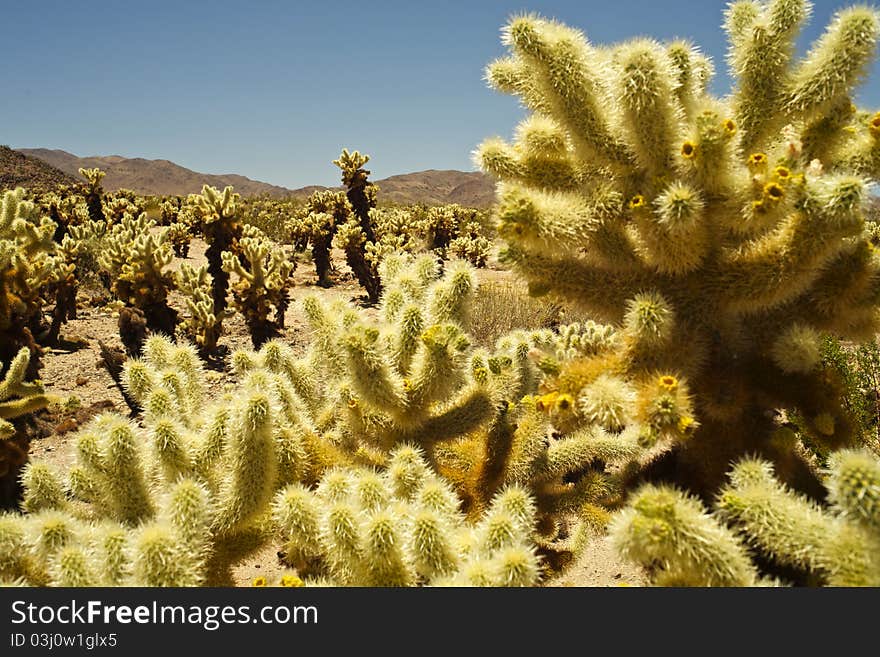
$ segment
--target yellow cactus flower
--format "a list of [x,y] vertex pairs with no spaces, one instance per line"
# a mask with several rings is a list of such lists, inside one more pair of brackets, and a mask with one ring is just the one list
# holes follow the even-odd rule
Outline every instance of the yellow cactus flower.
[[736,123],[731,119],[727,119],[723,124],[725,135],[729,137],[734,135],[736,132]]
[[552,392],[547,394],[546,394],[539,397],[536,404],[536,408],[540,411],[548,411],[554,407],[558,392]]
[[757,153],[753,153],[749,156],[747,164],[750,170],[755,171],[762,171],[766,169],[767,163],[767,156],[763,153],[759,152]]
[[869,123],[869,129],[871,133],[874,137],[880,137],[880,112],[877,112],[871,119]]
[[252,587],[267,587],[267,582],[266,577],[260,576],[255,578],[252,582]]
[[769,182],[764,187],[764,197],[773,202],[777,202],[784,198],[784,190],[777,182]]
[[791,172],[787,167],[783,166],[777,166],[774,170],[774,174],[777,179],[782,182],[785,182],[789,180],[791,176]]
[[565,393],[559,395],[556,399],[555,406],[556,410],[566,412],[572,409],[574,405],[574,399],[572,395]]
[[678,386],[678,382],[675,376],[669,375],[664,375],[659,378],[658,382],[661,388],[671,391],[676,390]]
[[689,159],[693,159],[696,154],[696,146],[693,142],[689,141],[685,141],[681,148],[681,153],[684,158]]
[[303,587],[304,583],[302,579],[294,575],[283,575],[280,580],[280,585],[283,587]]
[[640,194],[638,194],[631,198],[628,204],[629,208],[633,210],[642,208],[647,205],[645,197]]
[[695,421],[693,417],[689,416],[684,416],[679,419],[677,427],[679,433],[683,434],[688,432],[695,427]]

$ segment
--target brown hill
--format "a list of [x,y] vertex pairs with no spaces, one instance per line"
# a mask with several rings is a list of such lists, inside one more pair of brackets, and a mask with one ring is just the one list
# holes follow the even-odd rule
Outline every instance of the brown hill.
[[437,204],[454,203],[472,207],[484,207],[492,204],[494,197],[494,186],[490,178],[479,172],[464,172],[452,170],[429,170],[412,173],[392,176],[375,182],[380,188],[380,199],[401,203],[425,203],[431,205]]
[[286,196],[291,192],[285,188],[254,180],[235,174],[206,174],[193,171],[167,160],[150,160],[142,158],[126,158],[119,156],[78,157],[62,150],[36,149],[18,149],[21,153],[38,158],[73,176],[79,177],[78,168],[99,168],[107,173],[102,184],[107,191],[114,191],[121,188],[130,189],[141,194],[170,195],[183,195],[200,192],[204,183],[220,188],[231,185],[244,196],[267,194],[274,197]]
[[21,186],[36,191],[49,191],[61,185],[79,182],[63,171],[38,158],[31,157],[5,146],[0,146],[0,191],[11,189]]
[[[296,196],[307,196],[316,191],[327,187],[312,185],[292,190],[232,174],[217,175],[194,172],[167,160],[152,160],[111,156],[78,157],[62,150],[36,149],[19,149],[20,153],[37,158],[77,178],[79,168],[100,168],[107,174],[103,182],[104,188],[110,191],[123,188],[144,194],[179,195],[200,192],[204,183],[220,188],[231,184],[242,196],[268,195],[273,197]],[[490,178],[479,172],[465,172],[453,170],[428,170],[398,175],[375,181],[380,187],[380,203],[422,203],[430,205],[453,203],[473,207],[489,207],[494,199],[494,185]]]
[[[489,207],[494,201],[494,184],[491,179],[481,172],[465,172],[454,170],[427,170],[418,172],[397,175],[374,181],[380,188],[379,199],[380,205],[385,203],[438,205],[454,203],[470,207]],[[331,188],[320,186],[308,186],[294,190],[290,193],[295,196],[307,196],[315,191]]]

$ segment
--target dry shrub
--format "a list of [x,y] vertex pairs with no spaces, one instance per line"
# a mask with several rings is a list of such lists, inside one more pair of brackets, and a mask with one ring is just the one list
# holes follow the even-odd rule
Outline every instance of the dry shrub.
[[499,337],[513,330],[547,328],[559,324],[563,319],[563,310],[561,306],[544,299],[530,297],[523,282],[493,281],[481,283],[475,295],[473,308],[470,319],[466,328],[476,343],[482,346],[492,346]]

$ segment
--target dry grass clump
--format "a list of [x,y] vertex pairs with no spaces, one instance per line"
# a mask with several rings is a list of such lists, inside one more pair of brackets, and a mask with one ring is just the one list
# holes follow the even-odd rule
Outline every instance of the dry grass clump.
[[476,343],[482,346],[492,346],[498,338],[515,329],[534,329],[551,327],[564,321],[565,311],[560,305],[529,296],[525,283],[505,281],[482,282],[474,297],[473,310],[466,328]]

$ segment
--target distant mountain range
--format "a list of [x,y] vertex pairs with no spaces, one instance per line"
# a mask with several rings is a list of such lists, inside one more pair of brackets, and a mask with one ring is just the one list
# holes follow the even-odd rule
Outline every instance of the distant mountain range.
[[[272,197],[305,196],[327,187],[313,186],[291,189],[258,181],[236,174],[206,174],[193,171],[167,160],[153,160],[115,156],[79,157],[62,150],[38,149],[20,149],[16,151],[3,147],[4,151],[0,160],[0,187],[5,188],[17,185],[38,186],[27,182],[32,176],[48,182],[55,178],[60,183],[81,180],[78,169],[98,167],[107,173],[103,181],[104,188],[111,191],[124,188],[143,194],[168,195],[183,195],[200,192],[204,183],[220,188],[231,185],[244,196],[267,195]],[[398,175],[374,181],[380,187],[379,202],[436,204],[455,203],[472,207],[489,207],[494,200],[494,185],[491,179],[479,172],[465,172],[453,170],[428,170]],[[41,168],[41,162],[50,166]],[[27,158],[14,157],[13,153]]]

